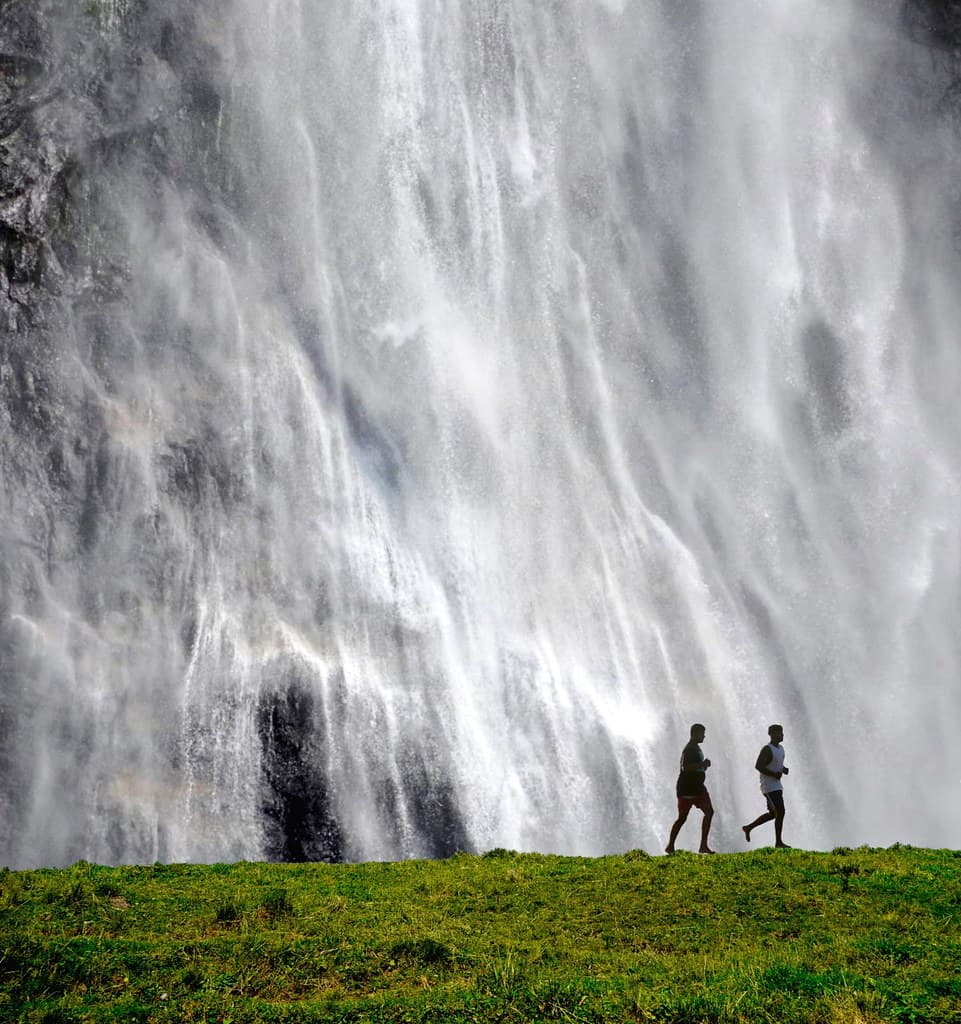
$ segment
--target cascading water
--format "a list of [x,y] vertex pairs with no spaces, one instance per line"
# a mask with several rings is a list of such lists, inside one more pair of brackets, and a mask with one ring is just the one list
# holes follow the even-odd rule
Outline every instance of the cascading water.
[[[811,847],[895,842],[961,846],[961,821],[945,812],[959,785],[950,752],[961,723],[961,451],[958,218],[959,140],[936,107],[945,85],[929,53],[899,30],[898,3],[632,0],[367,0],[233,0],[185,5],[113,0],[12,33],[16,3],[3,7],[21,118],[2,144],[32,201],[2,205],[5,238],[33,239],[34,261],[5,268],[2,473],[0,862],[18,866],[91,861],[401,858],[499,846],[578,854],[664,848],[678,754],[693,720],[706,723],[718,849],[742,849],[739,825],[761,810],[752,764],[771,721],[784,722],[790,773],[787,840]],[[25,52],[43,34],[44,60],[30,65]]]

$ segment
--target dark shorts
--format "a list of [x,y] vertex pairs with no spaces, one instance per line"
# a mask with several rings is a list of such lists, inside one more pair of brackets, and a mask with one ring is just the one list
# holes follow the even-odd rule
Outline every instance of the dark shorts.
[[767,802],[770,812],[779,815],[785,815],[785,810],[783,796],[783,791],[779,790],[765,794]]
[[695,807],[706,813],[713,810],[710,796],[706,788],[702,793],[691,797],[677,796],[678,812],[688,811]]

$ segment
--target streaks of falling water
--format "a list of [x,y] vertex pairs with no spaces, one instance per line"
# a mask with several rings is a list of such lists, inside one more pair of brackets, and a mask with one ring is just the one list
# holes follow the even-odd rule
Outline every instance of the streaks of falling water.
[[[660,846],[672,815],[673,766],[692,720],[707,722],[719,840],[733,846],[757,802],[751,766],[770,720],[786,724],[793,833],[809,846],[892,841],[959,843],[919,765],[921,752],[948,742],[958,723],[959,423],[954,401],[958,260],[947,231],[958,146],[926,112],[924,60],[882,15],[852,3],[686,5],[385,0],[364,5],[236,2],[227,14],[200,6],[164,25],[159,79],[171,98],[162,160],[146,141],[94,167],[110,184],[97,203],[127,247],[127,271],[99,335],[79,313],[61,355],[81,376],[58,427],[70,443],[75,500],[54,509],[44,557],[31,544],[47,493],[9,502],[8,532],[22,544],[4,579],[4,643],[11,665],[4,728],[17,738],[3,779],[17,827],[3,857],[19,864],[88,859],[394,858],[500,846],[582,853]],[[146,28],[123,45],[151,47]]]

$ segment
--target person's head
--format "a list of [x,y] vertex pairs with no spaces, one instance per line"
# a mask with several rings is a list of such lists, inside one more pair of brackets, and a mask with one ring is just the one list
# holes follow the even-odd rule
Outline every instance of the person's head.
[[771,741],[776,744],[780,743],[783,740],[784,734],[782,726],[778,724],[773,724],[769,726],[768,731]]
[[706,730],[703,724],[696,723],[691,726],[690,733],[691,739],[697,742],[701,742],[705,738]]

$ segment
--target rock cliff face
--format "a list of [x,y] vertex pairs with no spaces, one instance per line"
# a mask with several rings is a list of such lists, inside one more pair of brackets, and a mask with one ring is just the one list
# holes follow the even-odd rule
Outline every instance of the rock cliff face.
[[[76,679],[77,651],[92,653],[91,636],[108,636],[111,618],[128,621],[127,640],[171,600],[177,605],[185,585],[171,572],[190,540],[177,539],[155,508],[156,466],[161,468],[161,484],[186,502],[226,474],[216,437],[165,439],[141,470],[116,441],[143,432],[143,410],[129,392],[129,381],[164,359],[172,332],[168,306],[159,303],[141,319],[134,314],[132,263],[151,260],[151,240],[141,225],[163,219],[162,207],[171,195],[204,197],[196,204],[211,212],[229,203],[215,147],[223,119],[216,30],[205,24],[202,6],[102,0],[78,4],[25,0],[5,0],[0,8],[0,466],[5,504],[0,539],[0,645],[3,812],[12,836],[28,834],[39,790],[66,793],[77,819],[49,826],[56,860],[80,854],[65,837],[92,814],[103,819],[102,849],[121,860],[163,850],[163,837],[141,840],[109,792],[82,779],[93,748],[104,741],[103,720]],[[182,672],[181,653],[167,651],[158,632],[142,651],[143,684]],[[133,747],[126,757],[137,780],[163,775],[180,756],[170,721],[165,724],[160,762],[138,767]],[[93,657],[86,670],[96,679],[117,659]],[[50,652],[58,647],[61,669],[51,671]],[[133,516],[119,512],[132,495]],[[16,863],[15,838],[5,856]],[[180,629],[189,647],[190,623]]]
[[[0,133],[3,161],[0,171],[0,244],[2,253],[0,306],[8,339],[30,335],[35,343],[41,330],[62,324],[66,305],[79,313],[101,311],[124,292],[128,238],[122,234],[116,188],[135,174],[151,182],[159,195],[167,182],[182,187],[186,167],[194,188],[216,187],[217,171],[210,168],[211,143],[210,120],[220,115],[218,55],[197,33],[198,8],[184,14],[173,4],[160,5],[97,1],[76,5],[21,0],[6,0],[0,14]],[[14,373],[20,393],[15,407],[36,407],[23,369]],[[44,388],[34,369],[33,395]],[[14,343],[22,356],[33,345]],[[177,159],[190,151],[191,160]]]
[[[223,5],[135,0],[2,0],[0,7],[0,474],[3,480],[0,574],[0,812],[6,825],[0,864],[63,863],[81,857],[119,861],[261,855],[285,859],[339,859],[346,853],[329,796],[316,704],[289,668],[267,667],[262,695],[234,696],[250,666],[229,641],[202,666],[218,623],[203,622],[209,586],[259,595],[282,586],[265,538],[275,528],[264,500],[253,495],[244,452],[238,454],[237,390],[226,379],[239,360],[214,350],[233,330],[220,322],[233,314],[210,285],[224,282],[217,270],[263,230],[241,165],[223,154],[241,145],[232,119],[244,116],[235,70],[244,66]],[[428,769],[417,782],[418,853],[444,853],[464,845],[455,811],[434,790]],[[244,567],[256,580],[224,581],[218,561],[227,531]],[[241,843],[224,847],[211,837],[226,818]],[[264,479],[273,473],[268,444],[255,471]],[[231,742],[222,735],[230,719],[244,735]],[[230,742],[242,752],[243,769],[226,750]],[[362,405],[352,402],[353,420],[364,423]]]
[[935,47],[945,52],[956,54],[961,50],[961,2],[957,0],[905,0],[902,10],[904,22],[908,30],[918,42]]

